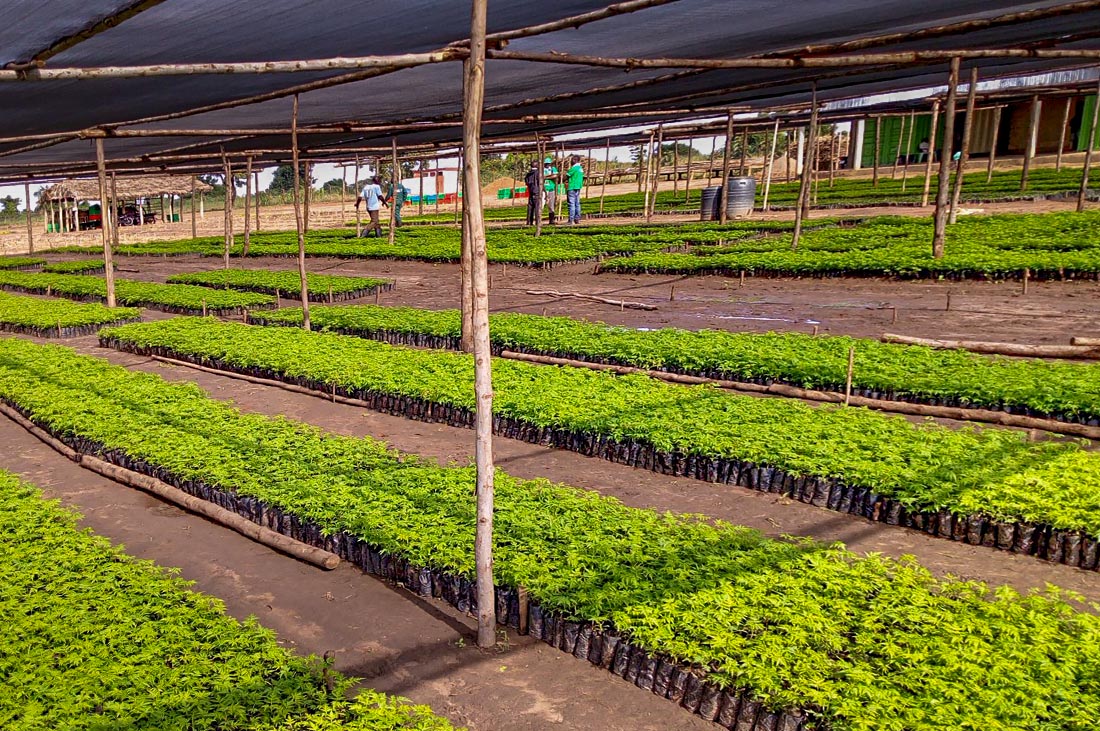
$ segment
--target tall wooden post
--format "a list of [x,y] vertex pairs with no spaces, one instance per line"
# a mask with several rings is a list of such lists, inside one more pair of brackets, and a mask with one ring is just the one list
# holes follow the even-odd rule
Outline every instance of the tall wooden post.
[[196,197],[196,176],[192,175],[190,182],[190,218],[192,239],[197,238],[197,230],[196,209],[195,205]]
[[[604,212],[604,201],[608,179],[610,171],[610,138],[608,137],[606,141],[605,152],[605,161],[604,174],[601,187],[599,213],[602,215]],[[540,157],[539,168],[541,171],[541,159]]]
[[[1060,172],[1062,167],[1063,153],[1067,134],[1069,130],[1070,115],[1073,98],[1067,96],[1065,102],[1060,130],[1061,130],[1056,160],[1056,171]],[[1100,98],[1097,102],[1100,103]]]
[[940,100],[933,101],[931,116],[931,126],[929,140],[929,146],[925,163],[925,174],[922,193],[921,205],[923,207],[927,206],[929,202],[931,179],[936,147],[936,139],[940,109]]
[[797,250],[803,225],[803,220],[807,212],[812,176],[813,161],[811,151],[815,146],[812,141],[816,136],[818,114],[817,93],[816,81],[812,87],[812,101],[811,114],[807,132],[807,143],[805,152],[798,198],[796,203],[795,224],[792,240],[792,250]]
[[747,173],[748,136],[749,136],[748,128],[747,126],[742,130],[741,141],[740,159],[739,172],[739,176],[745,176]]
[[1025,191],[1028,186],[1031,165],[1037,151],[1038,134],[1041,115],[1041,100],[1037,94],[1032,97],[1027,143],[1021,176],[1020,190]]
[[966,108],[964,119],[963,135],[960,153],[960,157],[958,161],[948,220],[949,224],[956,224],[958,208],[964,183],[965,168],[969,157],[972,129],[975,106],[976,89],[978,81],[978,67],[972,67],[970,75]]
[[998,143],[1000,125],[1002,113],[1002,106],[998,105],[994,107],[993,114],[991,147],[988,161],[987,174],[987,183],[990,183],[993,175]]
[[762,210],[768,212],[768,203],[776,153],[778,136],[779,122],[778,117],[775,121],[767,164],[766,177],[764,189]]
[[437,156],[434,161],[435,173],[434,179],[435,187],[434,214],[438,216],[441,210],[442,184],[443,177],[440,167],[440,158]]
[[674,200],[678,199],[679,181],[679,157],[678,140],[674,140],[673,143],[673,198]]
[[898,139],[895,156],[892,167],[891,178],[896,179],[899,163],[901,156],[903,142],[906,124],[906,116],[899,116],[900,122],[900,126],[898,135]]
[[1086,151],[1081,183],[1079,189],[1076,209],[1078,213],[1084,211],[1088,187],[1089,178],[1098,123],[1100,119],[1100,82],[1097,84],[1097,100],[1093,107],[1091,125],[1088,130],[1086,145]]
[[713,176],[717,146],[717,137],[712,137],[712,149],[706,170],[706,184],[708,187]]
[[785,175],[784,182],[789,184],[791,177],[791,158],[790,154],[791,146],[791,133],[789,129],[785,134]]
[[901,191],[905,193],[907,182],[907,177],[909,165],[909,160],[912,148],[912,141],[915,124],[915,111],[911,111],[909,116],[908,133],[904,153],[904,161],[903,165]]
[[419,189],[418,194],[418,216],[423,216],[424,198],[424,175],[426,160],[420,159],[418,166],[418,185]]
[[346,190],[347,186],[346,163],[340,166],[342,171],[340,196],[341,214],[341,226],[345,225],[346,221]]
[[728,201],[729,187],[728,187],[730,168],[731,145],[733,130],[733,111],[727,111],[727,119],[726,134],[724,148],[722,173],[721,182],[721,191],[718,202],[720,206],[719,219],[721,224],[726,224],[728,220]]
[[[461,223],[460,280],[460,304],[461,322],[460,347],[465,352],[472,353],[474,349],[474,330],[473,319],[474,295],[472,261],[472,240],[469,234],[469,219],[463,215],[459,221],[456,213],[456,223]],[[465,187],[462,183],[465,173],[463,147],[458,154],[459,166],[459,175],[456,184],[456,211],[459,211],[459,200],[457,191]],[[462,195],[462,214],[466,214],[467,196]],[[464,85],[466,77],[464,72]]]
[[586,173],[585,178],[585,185],[584,198],[587,199],[590,197],[590,183],[592,176],[591,174],[595,168],[592,155],[592,149],[590,146],[586,152],[585,169]]
[[25,202],[26,222],[28,245],[28,253],[34,253],[33,227],[32,218],[32,212],[33,206],[31,201],[30,188],[29,182],[25,182]]
[[[357,201],[361,194],[360,183],[359,179],[360,161],[359,156],[356,154],[355,161],[355,189]],[[362,226],[360,209],[359,205],[355,205],[356,225],[356,237],[362,237]],[[438,192],[437,194],[437,201],[438,199]]]
[[460,199],[465,197],[464,192],[463,177],[462,170],[464,170],[463,157],[461,151],[458,156],[458,173],[456,179],[456,192],[454,204],[454,223],[457,224],[460,222]]
[[537,190],[533,193],[537,195],[536,204],[536,210],[535,233],[536,238],[541,237],[542,229],[542,217],[544,186],[544,173],[545,169],[544,158],[544,148],[539,133],[535,132],[536,150]]
[[399,194],[400,178],[400,170],[397,149],[396,137],[391,138],[391,158],[392,176],[391,185],[392,193],[389,208],[389,222],[388,243],[393,246],[395,239],[397,199]]
[[228,157],[223,154],[225,189],[224,216],[224,268],[228,269],[230,265],[231,248],[233,243],[233,200],[234,186],[231,163]]
[[693,137],[690,137],[688,146],[685,183],[685,204],[690,200],[690,193],[692,178],[692,164],[694,149],[693,145],[694,141]]
[[243,239],[242,258],[248,256],[250,244],[251,220],[252,192],[252,181],[253,175],[252,166],[253,160],[250,155],[246,159],[245,191],[244,214],[244,219],[243,226],[244,230]]
[[655,163],[652,186],[652,194],[646,216],[647,224],[651,221],[652,216],[655,211],[659,188],[661,164],[662,160],[663,136],[663,125],[658,125],[657,140],[657,146],[655,156]]
[[301,184],[297,128],[298,124],[299,95],[294,93],[293,100],[291,127],[292,160],[293,178],[293,198],[298,246],[298,267],[300,279],[300,296],[303,314],[302,328],[309,331],[311,328],[308,293],[308,283],[305,256],[305,232],[301,202]]
[[875,117],[875,129],[873,159],[873,187],[878,187],[880,158],[881,135],[881,131],[883,116]]
[[[109,232],[105,222],[101,229],[101,237],[103,250],[106,290],[106,306],[112,308],[116,306],[115,286],[113,266],[113,260]],[[95,143],[99,192],[101,208],[108,197],[103,138],[96,138]]]
[[650,198],[651,192],[650,183],[650,179],[653,157],[654,132],[650,132],[649,141],[644,158],[645,166],[645,183],[643,212],[648,223],[650,217]]
[[558,152],[559,168],[558,176],[555,182],[557,209],[557,220],[561,221],[563,214],[563,208],[566,196],[559,192],[561,187],[559,184],[562,178],[562,174],[566,169],[566,163],[567,161],[564,144],[559,144]]
[[944,255],[948,197],[950,193],[950,174],[956,107],[957,89],[959,77],[960,59],[956,57],[951,60],[948,90],[945,106],[944,137],[942,142],[934,222],[933,257],[940,260]]
[[[308,234],[310,226],[310,214],[312,194],[312,163],[308,162],[304,164],[304,179],[303,183],[304,191],[304,203],[303,230],[305,234]],[[297,175],[297,167],[295,171]]]
[[111,243],[112,247],[117,247],[119,243],[119,235],[118,200],[116,178],[115,174],[112,170],[110,174],[111,221]]
[[473,0],[470,39],[470,55],[464,62],[463,144],[466,199],[465,207],[472,273],[471,282],[474,306],[474,347],[476,414],[475,418],[476,506],[477,519],[475,537],[476,588],[479,648],[491,648],[496,642],[495,592],[492,543],[494,499],[494,465],[492,445],[492,384],[487,251],[479,180],[481,119],[484,96],[485,49],[487,0]]

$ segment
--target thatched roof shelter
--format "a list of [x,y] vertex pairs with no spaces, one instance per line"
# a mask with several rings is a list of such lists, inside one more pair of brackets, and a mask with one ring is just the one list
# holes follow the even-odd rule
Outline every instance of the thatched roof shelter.
[[[192,188],[192,176],[182,175],[145,175],[141,176],[116,177],[114,184],[119,200],[132,200],[156,197],[162,195],[188,195],[192,192],[208,192],[212,190],[211,186],[196,179]],[[94,178],[70,178],[57,183],[43,190],[41,195],[50,200],[99,200],[98,180]]]

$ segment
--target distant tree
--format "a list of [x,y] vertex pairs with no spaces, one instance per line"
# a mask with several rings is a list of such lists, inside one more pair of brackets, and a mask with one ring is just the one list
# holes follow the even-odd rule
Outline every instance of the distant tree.
[[344,185],[343,179],[335,178],[323,183],[320,189],[322,193],[338,194]]
[[[294,184],[293,165],[286,164],[276,167],[271,184],[267,188],[267,192],[278,193],[292,192]],[[300,179],[305,185],[305,163],[299,163],[299,175]],[[308,184],[311,186],[317,182],[316,179],[311,177]]]
[[6,219],[16,217],[19,213],[18,208],[22,199],[9,195],[0,199],[0,216]]

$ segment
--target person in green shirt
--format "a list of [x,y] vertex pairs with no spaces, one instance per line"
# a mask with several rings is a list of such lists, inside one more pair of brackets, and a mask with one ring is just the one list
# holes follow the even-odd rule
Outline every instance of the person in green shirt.
[[544,196],[544,203],[548,208],[550,225],[556,225],[557,186],[559,173],[558,168],[553,164],[554,160],[552,156],[547,156],[544,161],[543,178]]
[[399,181],[390,183],[386,198],[393,203],[395,226],[400,228],[403,224],[402,217],[402,208],[409,194],[409,190]]
[[580,197],[584,182],[584,170],[579,156],[573,155],[570,160],[571,164],[567,171],[567,198],[569,221],[572,225],[579,224],[581,216],[581,206]]

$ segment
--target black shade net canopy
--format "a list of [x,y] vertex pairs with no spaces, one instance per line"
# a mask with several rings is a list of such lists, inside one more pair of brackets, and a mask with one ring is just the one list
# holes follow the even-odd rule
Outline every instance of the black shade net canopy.
[[[107,163],[111,170],[196,171],[221,169],[223,155],[266,163],[289,160],[292,96],[299,94],[299,146],[304,160],[387,154],[394,137],[405,155],[429,156],[461,139],[462,66],[470,14],[469,0],[267,0],[261,3],[238,0],[55,0],[49,3],[7,0],[0,41],[0,180],[46,179],[95,171],[94,137],[103,138]],[[964,71],[977,64],[983,79],[1100,63],[1100,2],[981,2],[972,0],[811,0],[789,3],[755,0],[561,0],[551,3],[489,1],[484,140],[532,140],[535,133],[558,134],[744,111],[806,106],[814,94],[820,102],[944,84],[951,55],[962,55]]]

